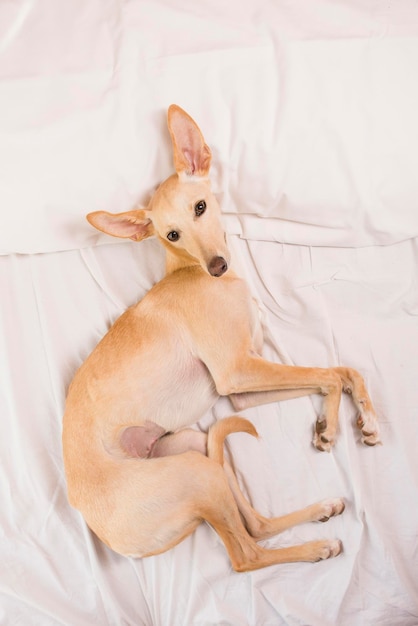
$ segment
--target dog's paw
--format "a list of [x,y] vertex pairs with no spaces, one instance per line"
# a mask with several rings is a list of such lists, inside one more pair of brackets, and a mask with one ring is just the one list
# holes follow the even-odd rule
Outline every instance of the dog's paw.
[[320,451],[325,451],[330,452],[334,441],[334,435],[331,431],[328,426],[327,421],[325,416],[321,416],[317,418],[313,440],[313,444],[316,449]]
[[316,521],[322,522],[326,522],[332,517],[339,515],[343,512],[345,508],[345,504],[343,498],[331,498],[324,500],[319,503],[319,508],[317,516]]
[[326,540],[314,542],[311,543],[311,549],[312,551],[311,558],[307,559],[312,562],[316,562],[338,556],[343,550],[342,541],[334,539],[336,540]]
[[331,540],[324,542],[325,544],[321,552],[320,558],[317,560],[324,560],[333,557],[337,556],[341,553],[343,549],[342,542],[339,540]]
[[361,431],[363,436],[361,440],[365,445],[372,446],[381,443],[379,425],[375,414],[371,411],[366,411],[368,412],[360,413],[357,419],[357,426]]
[[333,441],[328,440],[325,436],[321,436],[315,433],[314,437],[313,442],[314,447],[319,451],[328,452],[330,452],[333,444]]

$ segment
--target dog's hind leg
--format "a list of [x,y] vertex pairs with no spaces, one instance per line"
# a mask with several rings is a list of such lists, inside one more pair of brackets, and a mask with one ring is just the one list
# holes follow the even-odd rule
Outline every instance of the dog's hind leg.
[[150,458],[175,455],[183,453],[192,450],[198,451],[204,455],[207,455],[207,434],[203,432],[187,428],[173,433],[168,433],[156,441],[151,451]]
[[[336,556],[342,551],[341,541],[335,540],[323,540],[313,541],[300,545],[270,550],[258,545],[255,539],[251,537],[245,526],[225,472],[219,464],[209,458],[195,452],[189,452],[172,457],[155,460],[167,464],[166,469],[175,481],[161,477],[160,489],[167,492],[163,495],[165,524],[156,519],[151,525],[152,529],[158,527],[161,534],[165,536],[166,543],[153,553],[161,552],[173,546],[191,532],[199,520],[208,522],[221,538],[228,552],[233,568],[237,571],[248,571],[276,564],[301,561],[314,562]],[[161,515],[161,507],[158,514]]]
[[[187,429],[161,437],[154,445],[153,449],[160,456],[139,461],[141,470],[138,474],[138,459],[126,460],[121,467],[122,488],[115,490],[116,499],[121,499],[121,504],[115,503],[113,509],[112,524],[103,537],[107,544],[119,553],[132,556],[148,556],[166,551],[181,541],[193,531],[201,521],[207,521],[219,535],[226,547],[234,569],[238,571],[246,571],[286,562],[306,561],[313,562],[339,555],[342,544],[336,540],[321,540],[275,550],[268,550],[258,545],[255,540],[280,532],[291,525],[315,519],[324,519],[337,513],[336,507],[314,505],[300,512],[269,520],[257,514],[242,495],[232,469],[225,463],[225,470],[220,463],[195,450],[206,446],[207,439],[206,434]],[[249,421],[234,417],[216,423],[211,429],[216,451],[227,434],[246,428],[248,432],[256,433]],[[158,489],[158,505],[155,500],[155,489]],[[144,490],[146,483],[155,486]],[[185,451],[191,445],[193,450]]]
[[[112,510],[111,526],[103,537],[113,550],[128,556],[141,557],[159,554],[173,547],[192,533],[200,522],[205,521],[214,528],[225,545],[233,567],[236,571],[247,571],[281,563],[301,561],[314,562],[336,556],[341,552],[341,543],[337,540],[318,540],[295,546],[271,550],[259,546],[246,530],[223,468],[216,462],[201,454],[192,451],[182,454],[141,461],[141,473],[137,473],[137,460],[127,461],[123,468],[123,488],[115,491],[115,506]],[[144,491],[144,484],[152,486]],[[158,502],[154,497],[158,490]]]
[[245,432],[257,437],[257,431],[251,422],[239,416],[232,416],[215,423],[210,429],[208,435],[208,456],[223,467],[231,490],[246,528],[251,536],[257,540],[266,539],[296,525],[308,522],[319,521],[323,522],[334,516],[343,513],[345,506],[343,500],[339,498],[327,499],[313,504],[301,510],[279,517],[267,518],[258,513],[249,503],[242,493],[234,471],[228,462],[224,461],[223,444],[226,436],[235,432]]
[[231,466],[226,461],[223,466],[230,487],[246,528],[251,536],[257,541],[265,539],[280,533],[287,529],[303,523],[320,521],[323,522],[334,516],[341,514],[344,510],[345,506],[344,501],[340,498],[329,498],[313,504],[295,512],[282,516],[270,518],[266,518],[256,511],[249,503],[242,493],[236,476]]
[[[233,568],[237,571],[248,571],[276,564],[301,561],[314,562],[336,556],[341,552],[342,548],[341,542],[337,540],[321,540],[308,542],[304,544],[283,548],[269,550],[258,545],[247,529],[242,519],[244,518],[246,523],[255,516],[260,518],[245,500],[238,488],[241,495],[237,498],[231,487],[230,477],[224,471],[217,474],[216,484],[212,485],[208,475],[205,480],[205,497],[204,502],[200,503],[200,514],[216,531],[223,541],[230,557]],[[318,513],[320,505],[314,505],[300,512],[272,520],[265,520],[267,526],[270,521],[270,528],[263,536],[269,536],[294,524],[319,518],[313,514]],[[326,509],[322,507],[322,515],[332,514],[331,506]],[[259,532],[256,538],[260,540],[264,534]],[[230,468],[227,472],[234,476]]]

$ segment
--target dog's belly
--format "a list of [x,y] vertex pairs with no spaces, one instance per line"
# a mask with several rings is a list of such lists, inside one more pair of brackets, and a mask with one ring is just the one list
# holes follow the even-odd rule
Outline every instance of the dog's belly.
[[157,375],[153,375],[153,380],[147,389],[141,388],[142,401],[141,414],[144,410],[144,417],[161,426],[167,431],[174,431],[178,429],[195,423],[211,408],[218,398],[214,383],[206,367],[200,360],[189,355],[185,358],[179,359],[160,369]]

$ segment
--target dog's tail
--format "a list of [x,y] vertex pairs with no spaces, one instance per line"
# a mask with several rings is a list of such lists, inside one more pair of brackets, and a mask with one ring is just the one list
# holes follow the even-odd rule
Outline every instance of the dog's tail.
[[218,421],[208,430],[207,447],[207,453],[208,457],[222,465],[224,464],[224,452],[223,447],[225,438],[230,434],[237,432],[244,432],[250,434],[255,437],[258,437],[258,433],[252,423],[247,419],[237,416],[232,416]]

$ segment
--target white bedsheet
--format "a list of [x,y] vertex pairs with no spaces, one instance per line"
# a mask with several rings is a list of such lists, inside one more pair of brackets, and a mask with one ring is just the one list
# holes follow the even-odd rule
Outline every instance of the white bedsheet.
[[[0,624],[7,626],[214,626],[417,626],[418,622],[418,206],[417,149],[418,141],[418,6],[411,0],[392,2],[357,0],[294,2],[154,0],[19,1],[0,3],[0,412]],[[90,533],[80,515],[67,504],[61,452],[61,425],[66,389],[77,367],[123,310],[142,296],[164,273],[164,258],[156,240],[136,244],[113,240],[90,229],[83,215],[94,210],[121,211],[146,201],[156,184],[171,172],[171,156],[164,111],[173,101],[195,117],[214,153],[213,182],[222,204],[235,262],[262,306],[266,336],[265,356],[278,362],[315,366],[350,365],[364,374],[380,419],[384,445],[372,449],[361,445],[350,398],[342,399],[339,438],[331,454],[318,453],[310,444],[319,399],[305,398],[248,410],[244,414],[256,424],[261,440],[234,434],[228,443],[243,489],[254,506],[265,515],[280,515],[331,495],[346,498],[345,514],[324,524],[302,525],[264,543],[271,548],[321,537],[340,537],[345,551],[339,558],[317,564],[288,564],[244,574],[233,573],[222,543],[211,528],[202,524],[193,536],[163,555],[142,560],[125,559],[111,552]],[[202,429],[232,410],[225,398],[201,422]]]

